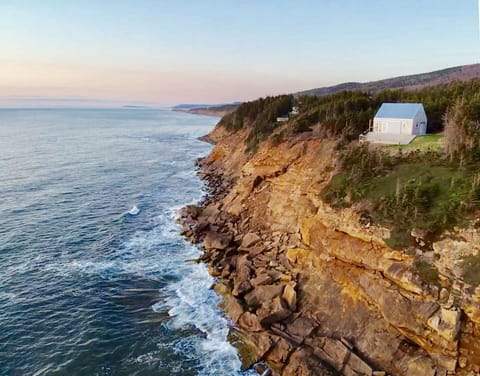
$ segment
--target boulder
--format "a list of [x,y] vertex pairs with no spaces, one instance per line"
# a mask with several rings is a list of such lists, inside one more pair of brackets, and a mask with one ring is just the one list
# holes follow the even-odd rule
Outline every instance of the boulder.
[[257,256],[262,253],[266,250],[266,247],[263,245],[258,245],[253,247],[244,249],[243,248],[240,250],[245,251],[247,251],[248,252],[250,257],[252,258]]
[[257,315],[259,318],[262,326],[270,326],[271,324],[279,322],[289,317],[292,313],[288,308],[284,300],[280,296],[278,296],[273,299],[274,300],[266,301],[262,304],[261,308],[257,310]]
[[258,275],[250,281],[252,285],[252,286],[256,287],[256,286],[269,284],[272,282],[272,278],[266,273],[263,273]]
[[232,320],[237,323],[244,312],[243,308],[239,300],[234,297],[229,295],[225,295],[223,300],[221,304],[222,308],[226,311]]
[[187,217],[191,217],[189,218],[195,219],[199,217],[202,214],[203,208],[200,207],[196,205],[187,205],[182,211],[181,215]]
[[437,333],[448,341],[456,341],[460,329],[461,319],[461,311],[454,308],[450,310],[442,307],[433,315],[429,318],[427,322],[428,326],[437,332]]
[[359,375],[372,376],[373,371],[371,367],[354,353],[351,352],[345,365],[343,369],[343,374],[346,376],[357,376]]
[[296,284],[295,282],[289,282],[285,287],[282,296],[285,301],[287,304],[289,309],[293,311],[297,310],[296,309],[296,303],[297,301],[295,288]]
[[342,370],[350,352],[350,350],[340,341],[331,338],[325,337],[320,337],[308,341],[307,344],[312,347],[315,355],[323,361],[331,366],[338,371]]
[[308,337],[318,326],[316,322],[309,318],[302,316],[296,318],[293,322],[287,325],[287,332],[292,335],[304,338]]
[[239,281],[234,280],[234,287],[232,291],[232,294],[237,297],[243,296],[244,295],[252,290],[252,286],[250,282],[248,281],[243,281],[237,282]]
[[258,318],[255,314],[248,312],[244,312],[240,317],[238,321],[238,323],[241,328],[250,332],[259,332],[263,330],[263,329]]
[[253,233],[247,233],[243,238],[241,243],[240,248],[250,248],[252,247],[260,241],[261,239],[257,234]]
[[280,284],[278,285],[261,285],[256,287],[244,297],[246,304],[251,307],[259,307],[265,302],[271,301],[272,299],[281,295],[284,288],[284,284]]
[[213,249],[224,250],[230,246],[232,239],[232,235],[220,233],[212,231],[208,231],[203,241],[203,245],[205,249],[210,250],[208,249]]
[[298,376],[332,376],[335,374],[326,368],[320,361],[311,356],[311,354],[304,349],[300,348],[294,351],[288,359],[288,363],[283,370],[282,376],[289,376],[293,375]]
[[252,286],[250,282],[251,272],[251,262],[248,260],[246,255],[238,257],[236,263],[236,271],[235,276],[233,280],[234,286],[232,293],[235,296],[242,296],[248,292],[252,290]]

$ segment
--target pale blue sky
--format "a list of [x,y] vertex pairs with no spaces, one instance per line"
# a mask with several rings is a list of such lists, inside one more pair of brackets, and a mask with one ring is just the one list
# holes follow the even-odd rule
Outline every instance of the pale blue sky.
[[269,94],[278,94],[349,81],[365,81],[480,62],[480,46],[477,0],[302,0],[298,1],[270,0],[217,1],[105,0],[0,0],[0,97],[80,97],[169,104],[181,102],[221,102],[250,99]]

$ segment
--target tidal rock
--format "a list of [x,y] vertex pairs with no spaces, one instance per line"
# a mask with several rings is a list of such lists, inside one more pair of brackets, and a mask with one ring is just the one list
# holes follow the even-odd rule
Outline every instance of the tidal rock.
[[233,281],[234,283],[234,287],[232,293],[235,296],[242,296],[248,292],[252,290],[252,286],[250,282],[251,273],[251,262],[248,260],[246,255],[238,257],[236,263],[236,271],[235,276]]
[[187,217],[189,217],[195,219],[199,217],[202,213],[203,209],[199,206],[195,205],[187,205],[182,211],[181,215]]
[[241,304],[237,299],[233,297],[228,297],[230,298],[224,298],[224,301],[222,305],[225,310],[229,315],[234,322],[238,322],[241,316],[244,312],[244,310]]
[[259,332],[263,330],[258,317],[254,314],[249,312],[244,312],[240,317],[238,323],[242,329],[246,330],[250,332]]

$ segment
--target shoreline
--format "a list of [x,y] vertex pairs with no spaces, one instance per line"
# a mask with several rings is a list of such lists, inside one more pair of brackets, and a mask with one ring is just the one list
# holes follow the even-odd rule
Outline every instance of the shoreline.
[[[207,194],[198,204],[184,207],[180,212],[179,221],[183,227],[182,234],[194,244],[203,243],[200,249],[203,253],[197,261],[205,263],[211,275],[216,278],[214,289],[222,299],[220,307],[235,325],[230,328],[229,341],[237,348],[239,356],[245,369],[254,369],[261,375],[284,375],[303,374],[336,375],[341,370],[331,365],[341,353],[346,357],[346,364],[341,366],[359,370],[371,375],[374,369],[355,353],[352,345],[344,338],[339,339],[323,336],[320,332],[320,325],[310,313],[299,309],[297,294],[299,294],[300,274],[294,265],[295,261],[287,250],[301,247],[300,237],[295,234],[262,231],[249,225],[248,217],[235,216],[225,213],[222,202],[235,183],[228,179],[223,172],[211,165],[207,157],[197,160],[198,174],[204,183]],[[378,370],[375,375],[387,375]]]
[[233,111],[229,110],[219,110],[204,108],[201,108],[197,109],[172,109],[173,111],[186,113],[191,114],[206,116],[221,118],[231,112]]

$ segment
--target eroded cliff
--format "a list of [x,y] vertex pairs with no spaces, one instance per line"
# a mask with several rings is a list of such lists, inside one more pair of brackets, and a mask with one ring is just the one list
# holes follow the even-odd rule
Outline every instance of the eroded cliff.
[[[472,227],[451,231],[433,244],[433,250],[392,250],[383,242],[389,235],[389,229],[378,226],[361,217],[359,207],[334,209],[322,202],[319,194],[337,169],[335,142],[306,133],[279,143],[264,142],[256,153],[245,153],[245,132],[230,133],[218,126],[208,137],[217,144],[211,154],[200,162],[201,176],[206,180],[211,192],[201,207],[187,207],[182,214],[185,225],[185,234],[195,241],[203,241],[205,253],[202,259],[209,263],[213,275],[218,276],[217,291],[224,296],[223,307],[235,323],[234,338],[241,340],[244,358],[247,366],[263,359],[276,375],[327,375],[332,374],[355,375],[475,375],[480,373],[480,288],[467,284],[462,277],[462,260],[469,255],[476,255],[480,249],[480,232]],[[416,255],[427,261],[439,271],[439,284],[425,281],[415,264]]]

